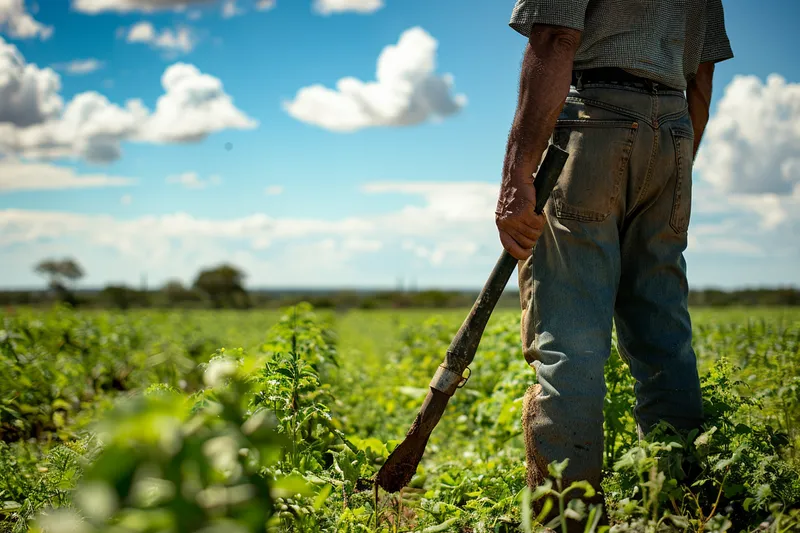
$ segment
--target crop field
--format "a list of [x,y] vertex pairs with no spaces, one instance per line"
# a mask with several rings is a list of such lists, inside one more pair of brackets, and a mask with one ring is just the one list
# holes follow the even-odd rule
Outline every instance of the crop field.
[[[593,511],[569,500],[583,489],[568,491],[558,481],[559,465],[553,464],[551,489],[526,490],[524,445],[521,436],[521,398],[536,376],[521,358],[517,312],[502,309],[493,316],[472,367],[470,382],[453,397],[410,486],[395,495],[375,490],[370,479],[407,431],[427,391],[427,384],[467,311],[321,311],[304,304],[279,311],[98,311],[6,309],[0,319],[0,532],[43,531],[55,533],[146,532],[530,532],[541,529],[529,510],[532,498],[550,498],[566,515]],[[661,433],[639,441],[632,416],[634,384],[616,351],[608,362],[604,492],[613,532],[710,531],[800,531],[800,310],[787,308],[693,309],[694,342],[700,361],[707,420],[704,431],[677,438]],[[693,482],[684,481],[688,470],[694,471]]]

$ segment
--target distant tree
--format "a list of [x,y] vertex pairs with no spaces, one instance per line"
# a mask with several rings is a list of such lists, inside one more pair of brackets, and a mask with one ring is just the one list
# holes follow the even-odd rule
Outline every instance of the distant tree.
[[209,299],[214,307],[218,308],[230,306],[235,307],[249,307],[249,299],[246,291],[243,286],[244,273],[235,267],[227,264],[200,271],[192,286],[205,294]]
[[102,301],[110,305],[124,310],[136,305],[142,306],[148,303],[146,292],[137,290],[123,285],[108,285],[100,292],[99,296]]
[[170,280],[165,284],[161,290],[165,297],[169,305],[178,305],[187,302],[202,300],[202,297],[197,292],[185,287],[180,280]]
[[73,304],[76,303],[76,299],[69,285],[75,283],[84,276],[84,272],[80,265],[73,258],[66,258],[59,260],[49,259],[41,261],[34,269],[35,273],[47,277],[49,286],[56,294],[59,299]]

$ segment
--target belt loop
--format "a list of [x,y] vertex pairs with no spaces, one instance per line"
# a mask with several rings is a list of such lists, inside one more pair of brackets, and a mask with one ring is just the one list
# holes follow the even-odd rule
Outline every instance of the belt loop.
[[583,89],[582,76],[582,71],[576,71],[576,89],[579,91]]

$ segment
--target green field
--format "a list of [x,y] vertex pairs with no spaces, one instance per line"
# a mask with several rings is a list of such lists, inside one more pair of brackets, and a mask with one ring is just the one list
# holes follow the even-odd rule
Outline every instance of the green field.
[[[536,531],[537,525],[527,511],[532,494],[525,488],[524,446],[520,435],[521,397],[535,376],[519,354],[518,313],[502,309],[493,316],[473,365],[470,382],[453,398],[410,487],[399,494],[374,493],[369,481],[413,421],[430,379],[467,310],[426,311],[318,311],[302,306],[279,311],[140,311],[6,310],[0,329],[0,531],[96,532],[227,531],[445,532]],[[638,441],[631,413],[633,383],[615,352],[606,368],[606,504],[616,531],[800,531],[800,376],[800,310],[785,308],[750,309],[693,309],[695,345],[700,361],[708,419],[704,434]],[[699,473],[693,486],[681,481],[687,467]]]

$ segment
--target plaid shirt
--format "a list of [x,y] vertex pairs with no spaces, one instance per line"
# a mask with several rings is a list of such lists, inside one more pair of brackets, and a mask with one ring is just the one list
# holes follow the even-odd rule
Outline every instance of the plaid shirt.
[[542,24],[568,27],[582,31],[581,42],[575,57],[574,68],[578,70],[599,67],[619,67],[631,73],[677,89],[685,90],[688,80],[694,77],[700,63],[721,61],[734,57],[725,29],[722,0],[685,0],[681,2],[664,0],[517,0],[511,16],[510,27],[528,38],[533,24]]

